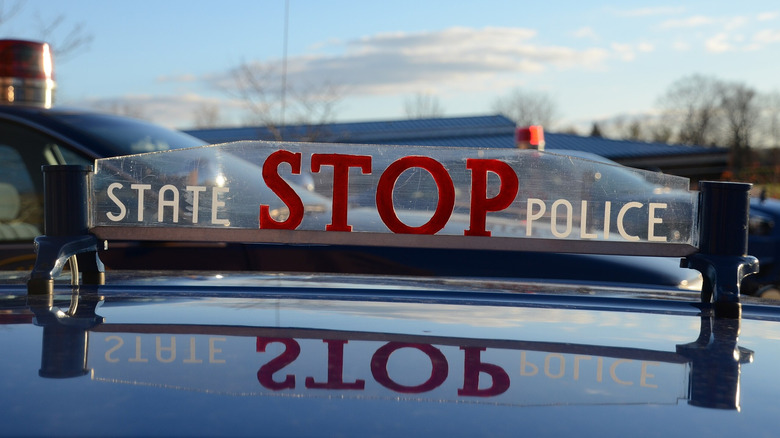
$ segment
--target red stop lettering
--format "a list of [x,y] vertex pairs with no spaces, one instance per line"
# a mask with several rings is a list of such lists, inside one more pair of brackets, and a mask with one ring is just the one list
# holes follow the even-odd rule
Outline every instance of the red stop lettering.
[[262,173],[263,178],[267,186],[282,200],[289,210],[289,216],[284,221],[277,221],[271,217],[268,205],[260,205],[259,224],[259,228],[272,229],[288,229],[292,230],[298,227],[303,219],[304,211],[303,203],[299,196],[295,191],[278,173],[278,166],[283,162],[291,165],[293,174],[300,174],[301,166],[301,153],[294,153],[284,150],[278,150],[270,155],[263,164]]
[[273,374],[277,372],[297,359],[301,351],[300,346],[294,339],[286,338],[267,338],[257,337],[256,352],[265,352],[268,345],[277,342],[284,343],[285,349],[280,355],[269,361],[258,370],[257,376],[259,383],[264,387],[276,391],[284,389],[295,389],[295,375],[287,375],[284,380],[280,382],[273,380]]
[[[466,167],[472,171],[471,199],[470,208],[470,222],[469,229],[464,231],[464,235],[475,236],[490,236],[491,232],[486,230],[486,215],[488,211],[500,211],[511,205],[517,195],[519,187],[518,178],[513,169],[505,162],[493,159],[468,159]],[[492,198],[487,198],[487,183],[488,171],[497,174],[501,182],[498,194]]]
[[[383,173],[378,182],[376,194],[376,203],[379,214],[385,225],[394,233],[413,234],[434,234],[444,228],[454,209],[455,197],[455,190],[451,177],[442,164],[432,158],[419,156],[408,156],[399,159],[392,163]],[[393,201],[393,191],[397,180],[403,172],[414,167],[422,168],[431,174],[436,184],[438,193],[438,201],[436,209],[430,220],[421,226],[415,227],[408,226],[399,219],[395,212]]]
[[331,224],[326,225],[326,231],[351,231],[352,227],[347,220],[349,181],[349,169],[355,167],[359,168],[363,174],[371,173],[371,156],[336,154],[313,154],[311,158],[311,169],[313,173],[318,173],[323,165],[333,166],[334,172],[333,178],[332,215]]
[[[486,347],[461,347],[465,352],[464,375],[464,387],[458,390],[458,395],[463,396],[468,396],[487,397],[499,395],[507,391],[510,385],[510,378],[504,369],[497,365],[488,363],[482,363],[480,357],[481,351],[485,351]],[[480,373],[486,373],[491,377],[492,383],[490,387],[479,390],[479,381]]]
[[[391,390],[402,393],[420,393],[430,391],[441,385],[446,379],[448,375],[448,364],[446,358],[441,351],[429,344],[418,344],[395,342],[390,342],[377,350],[373,356],[371,362],[371,372],[377,382]],[[403,348],[414,348],[426,354],[429,358],[431,362],[432,368],[430,377],[420,385],[414,386],[406,386],[393,381],[389,375],[387,368],[389,357],[392,353]]]
[[305,382],[305,387],[311,389],[326,389],[341,390],[345,389],[354,390],[361,390],[365,388],[365,381],[361,379],[351,383],[344,383],[343,378],[344,352],[344,345],[349,342],[346,340],[323,340],[328,346],[328,375],[327,382],[322,383],[316,382],[313,377],[306,377]]

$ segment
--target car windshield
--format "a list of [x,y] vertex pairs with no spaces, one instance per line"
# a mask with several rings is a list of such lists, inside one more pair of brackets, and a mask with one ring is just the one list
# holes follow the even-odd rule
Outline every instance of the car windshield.
[[116,155],[125,155],[201,146],[208,143],[184,133],[140,120],[103,114],[87,113],[59,113],[50,115],[61,122],[98,139]]

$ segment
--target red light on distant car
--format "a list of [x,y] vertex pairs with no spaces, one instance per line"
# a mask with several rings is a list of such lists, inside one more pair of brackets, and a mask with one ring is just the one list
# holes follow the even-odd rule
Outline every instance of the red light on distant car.
[[53,68],[53,59],[50,47],[47,43],[21,40],[0,40],[0,104],[19,104],[51,107],[53,100],[53,93],[55,86]]
[[526,127],[519,127],[516,131],[516,144],[519,149],[533,149],[544,150],[545,143],[544,138],[543,127],[539,125],[534,125]]

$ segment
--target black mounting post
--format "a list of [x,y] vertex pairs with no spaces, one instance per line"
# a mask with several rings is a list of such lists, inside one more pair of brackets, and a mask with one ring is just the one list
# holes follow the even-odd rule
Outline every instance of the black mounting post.
[[53,294],[55,277],[59,275],[70,257],[76,256],[82,271],[82,280],[84,284],[104,284],[104,267],[97,254],[99,243],[98,239],[88,232],[89,181],[88,176],[92,171],[92,166],[74,165],[48,165],[42,167],[44,183],[44,235],[35,239],[36,262],[28,282],[28,294]]
[[714,318],[710,315],[701,314],[700,334],[697,341],[676,346],[677,353],[682,355],[690,361],[689,382],[689,404],[702,407],[740,410],[740,379],[741,365],[753,362],[754,351],[738,346],[738,337],[740,329],[740,320],[728,318]]
[[682,266],[700,271],[704,279],[701,297],[703,303],[712,303],[715,316],[737,318],[741,316],[740,288],[743,278],[758,271],[758,259],[747,255],[749,208],[749,191],[752,185],[748,183],[702,181],[700,185],[699,210],[699,252],[683,259]]
[[41,362],[39,376],[47,378],[65,378],[82,376],[90,371],[87,365],[89,337],[89,330],[103,322],[104,318],[96,314],[96,308],[102,301],[102,297],[89,293],[84,296],[80,296],[77,291],[71,297],[70,307],[67,312],[63,312],[44,296],[31,297],[30,301],[30,309],[35,315],[35,325],[43,327]]

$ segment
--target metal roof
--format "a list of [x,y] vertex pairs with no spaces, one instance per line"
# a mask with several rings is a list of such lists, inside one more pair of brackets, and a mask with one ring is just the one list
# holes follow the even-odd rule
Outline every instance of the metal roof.
[[[334,123],[322,125],[291,125],[284,127],[282,138],[299,141],[304,140],[343,143],[385,144],[490,148],[514,148],[515,122],[502,115],[482,116],[457,117],[342,123]],[[641,157],[679,155],[724,154],[724,149],[716,148],[611,139],[545,132],[546,150],[574,150],[592,153],[612,159]],[[267,127],[251,127],[199,129],[184,131],[210,143],[220,143],[247,140],[273,140],[274,136]]]
[[613,159],[635,157],[700,154],[724,154],[726,150],[722,148],[682,145],[674,145],[659,143],[625,140],[615,140],[598,137],[588,137],[570,134],[563,134],[545,133],[546,149],[551,150],[574,150],[592,153]]
[[[282,138],[299,140],[304,139],[331,142],[359,143],[418,144],[427,140],[452,141],[461,137],[508,135],[509,141],[505,146],[484,146],[487,147],[512,147],[514,126],[512,121],[500,115],[486,116],[438,118],[344,123],[334,123],[322,125],[287,125],[282,130]],[[252,127],[199,129],[184,131],[211,143],[216,143],[245,140],[271,140],[275,137],[267,127],[258,126]]]

